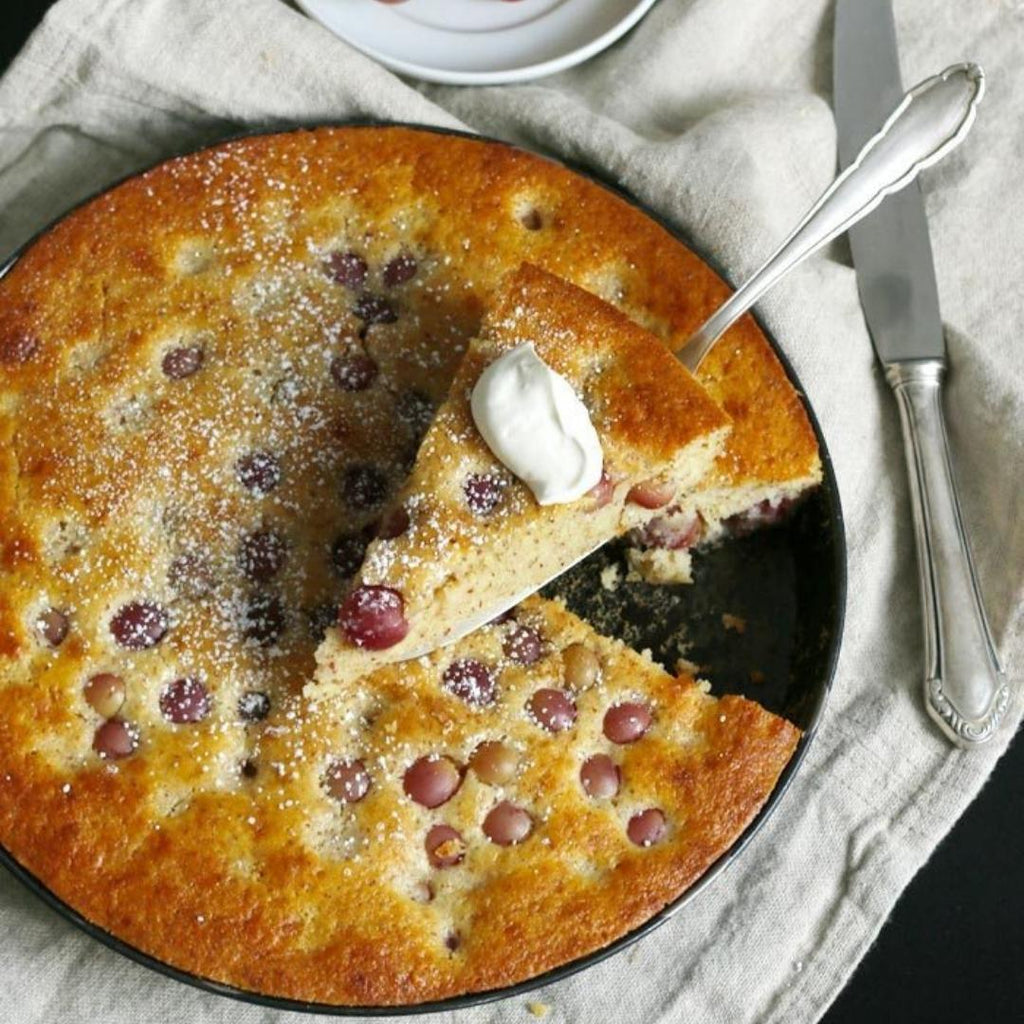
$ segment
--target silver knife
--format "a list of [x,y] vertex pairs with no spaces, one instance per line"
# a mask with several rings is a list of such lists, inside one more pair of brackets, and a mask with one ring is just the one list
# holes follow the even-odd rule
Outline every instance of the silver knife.
[[[943,413],[942,392],[947,363],[935,276],[924,207],[918,184],[912,183],[849,231],[862,306],[876,352],[898,402],[910,485],[924,623],[924,694],[928,712],[949,739],[963,748],[989,740],[1004,717],[1010,692],[997,657],[982,602],[959,505]],[[837,0],[834,47],[834,102],[841,169],[854,161],[865,141],[874,134],[902,92],[891,0]]]

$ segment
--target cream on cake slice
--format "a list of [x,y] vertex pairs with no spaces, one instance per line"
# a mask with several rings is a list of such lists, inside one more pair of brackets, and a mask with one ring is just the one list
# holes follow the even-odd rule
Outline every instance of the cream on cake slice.
[[[595,296],[527,263],[506,280],[476,339],[468,347],[449,391],[424,439],[410,475],[387,514],[320,649],[316,687],[434,649],[463,633],[466,625],[505,601],[527,594],[595,548],[629,528],[623,511],[629,497],[649,491],[680,496],[709,475],[729,432],[730,420],[661,341]],[[596,484],[578,498],[541,505],[532,489],[496,457],[478,428],[470,404],[484,370],[525,345],[580,398],[599,441],[603,462]]]

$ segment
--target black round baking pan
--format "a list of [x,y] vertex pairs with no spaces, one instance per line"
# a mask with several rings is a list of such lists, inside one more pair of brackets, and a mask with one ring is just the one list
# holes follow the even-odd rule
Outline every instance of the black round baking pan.
[[[693,886],[640,926],[601,949],[515,985],[428,1002],[394,1006],[355,1006],[308,1002],[249,991],[176,968],[127,943],[79,914],[0,846],[0,863],[62,916],[110,948],[159,973],[208,992],[277,1009],[341,1016],[387,1016],[448,1011],[520,995],[565,978],[620,952],[677,913],[725,870],[779,805],[812,742],[832,684],[842,636],[847,586],[846,547],[839,493],[828,448],[812,407],[802,398],[821,453],[823,480],[783,522],[698,554],[694,563],[695,585],[654,586],[625,579],[623,544],[607,545],[547,588],[545,593],[561,595],[573,611],[590,619],[598,630],[624,639],[671,667],[684,655],[711,684],[713,694],[740,693],[798,724],[804,734],[768,801],[736,841]],[[510,146],[496,138],[417,124],[357,120],[327,125],[289,126],[234,134],[222,142],[253,136],[321,127],[401,127]],[[723,278],[723,272],[694,244],[645,205],[592,170],[554,160],[632,204],[692,250]],[[779,343],[758,321],[798,394],[805,393]],[[601,584],[601,571],[614,564],[620,569],[618,585],[611,592]],[[75,209],[144,170],[117,181],[56,218],[34,237],[42,235]],[[1,278],[32,243],[32,238],[0,265]]]

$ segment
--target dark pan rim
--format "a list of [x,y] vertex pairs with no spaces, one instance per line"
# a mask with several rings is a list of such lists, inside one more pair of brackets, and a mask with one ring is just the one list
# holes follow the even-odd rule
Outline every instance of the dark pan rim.
[[[768,799],[730,848],[720,856],[692,886],[639,926],[605,946],[538,975],[508,986],[412,1004],[358,1006],[313,1002],[250,991],[177,968],[137,948],[84,917],[52,891],[0,844],[0,863],[49,906],[94,939],[143,966],[198,989],[244,1002],[282,1010],[337,1016],[399,1016],[449,1011],[515,997],[567,978],[622,951],[672,917],[716,879],[731,864],[775,810],[790,785],[814,737],[833,684],[843,634],[847,595],[847,545],[839,492],[832,460],[821,427],[793,368],[775,338],[755,313],[756,321],[797,392],[815,434],[823,470],[822,487],[827,500],[833,555],[831,570],[836,581],[827,666],[802,737]],[[345,121],[287,125],[237,132],[197,149],[189,149],[128,174],[77,203],[44,226],[0,264],[1,279],[25,251],[67,216],[127,181],[174,160],[235,141],[267,135],[299,133],[324,128],[403,128],[504,146],[563,167],[597,185],[633,206],[692,251],[731,287],[732,283],[717,262],[658,214],[621,187],[606,180],[590,168],[534,152],[493,137],[460,130],[408,122],[356,119]]]

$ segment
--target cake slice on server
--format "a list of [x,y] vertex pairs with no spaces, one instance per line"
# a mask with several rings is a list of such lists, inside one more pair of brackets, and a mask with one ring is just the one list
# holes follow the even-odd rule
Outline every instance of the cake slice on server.
[[320,684],[433,650],[489,618],[497,604],[511,604],[628,527],[623,508],[640,494],[682,495],[708,475],[727,438],[730,419],[661,342],[602,300],[547,272],[526,264],[507,278],[477,337],[470,343],[448,394],[424,439],[409,478],[386,516],[318,654]]

